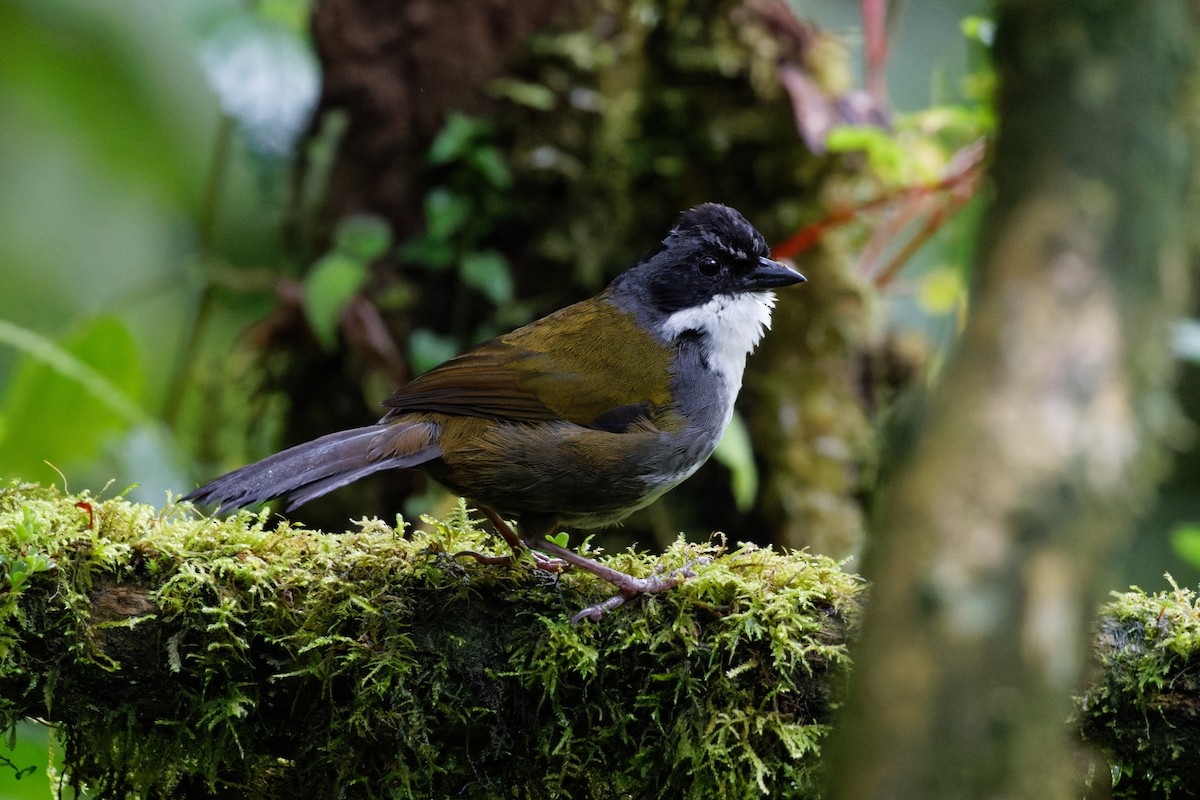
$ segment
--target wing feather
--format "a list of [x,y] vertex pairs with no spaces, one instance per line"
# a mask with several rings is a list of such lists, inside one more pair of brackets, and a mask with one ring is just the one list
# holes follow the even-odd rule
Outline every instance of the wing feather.
[[525,363],[538,354],[529,353],[495,339],[483,343],[418,377],[391,396],[384,404],[393,409],[391,415],[411,411],[425,411],[488,418],[535,422],[557,419],[558,415],[544,404],[537,393],[522,385]]
[[493,340],[488,340],[409,382],[383,404],[392,409],[385,419],[414,410],[529,423],[566,420],[585,426],[609,429],[614,425],[613,409],[644,407],[648,414],[669,404],[669,354],[660,342],[639,327],[632,315],[617,309],[603,293]]

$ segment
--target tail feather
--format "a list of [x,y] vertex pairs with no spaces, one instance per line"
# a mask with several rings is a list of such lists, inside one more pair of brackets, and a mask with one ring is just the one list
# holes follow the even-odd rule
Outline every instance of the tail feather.
[[[428,423],[416,423],[410,427],[392,423],[387,425],[379,424],[333,433],[293,447],[222,476],[195,490],[184,498],[200,505],[216,505],[219,510],[230,510],[287,495],[290,509],[377,471],[394,468],[414,467],[441,455],[437,442],[438,427]],[[390,443],[402,438],[409,446],[399,451],[394,447],[381,447],[379,442]]]

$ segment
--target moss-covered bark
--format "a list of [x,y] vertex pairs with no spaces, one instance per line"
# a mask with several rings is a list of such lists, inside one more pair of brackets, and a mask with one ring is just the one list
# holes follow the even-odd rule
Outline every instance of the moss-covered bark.
[[136,792],[153,797],[744,797],[812,795],[820,742],[846,673],[845,642],[861,583],[827,558],[738,546],[727,550],[679,543],[659,558],[625,552],[608,557],[635,574],[713,554],[695,578],[667,594],[629,603],[598,624],[570,625],[568,615],[609,591],[590,576],[481,565],[452,553],[499,548],[462,513],[423,532],[403,533],[380,520],[361,520],[356,530],[333,536],[248,514],[215,521],[174,506],[161,509],[25,485],[0,490],[0,553],[5,567],[0,605],[0,714],[4,728],[29,715],[48,719],[60,730],[70,780],[113,798]]
[[1078,700],[1078,723],[1085,738],[1101,748],[1112,766],[1113,798],[1186,798],[1200,796],[1200,643],[1200,598],[1194,590],[1175,587],[1173,591],[1149,594],[1137,589],[1119,594],[1105,607],[1097,631],[1095,650],[1097,670],[1086,692]]
[[[637,572],[713,554],[716,559],[676,591],[627,604],[598,624],[569,625],[568,615],[608,591],[590,576],[484,566],[451,558],[452,551],[498,547],[462,513],[423,532],[402,533],[380,520],[362,520],[354,531],[333,535],[282,524],[270,530],[259,515],[212,521],[175,506],[164,509],[14,484],[0,495],[0,727],[31,716],[52,722],[64,744],[68,780],[106,797],[436,797],[499,798],[817,797],[822,746],[849,667],[845,649],[862,596],[862,583],[825,558],[741,546],[724,551],[679,543],[659,559],[623,552],[609,560]],[[1136,590],[1117,596],[1101,613],[1096,640],[1096,669],[1073,723],[1112,763],[1116,798],[1193,796],[1200,728],[1200,599],[1190,590],[1149,595]],[[1092,775],[1096,796],[1105,796],[1110,773],[1100,764]]]

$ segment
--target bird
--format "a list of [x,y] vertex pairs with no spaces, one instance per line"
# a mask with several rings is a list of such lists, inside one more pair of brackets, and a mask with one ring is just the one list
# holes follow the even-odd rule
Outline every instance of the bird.
[[643,579],[622,573],[550,540],[562,528],[586,530],[614,525],[690,477],[711,456],[732,418],[747,358],[769,327],[777,289],[807,280],[789,265],[772,259],[764,236],[736,210],[715,202],[686,209],[661,241],[598,294],[470,348],[400,387],[382,404],[389,409],[377,423],[324,435],[223,475],[187,494],[183,500],[224,511],[284,497],[290,509],[378,471],[419,468],[482,511],[511,548],[513,557],[470,556],[496,563],[513,562],[527,547],[544,569],[577,568],[593,573],[614,586],[617,594],[576,614],[571,621],[596,620],[634,596],[667,590],[693,574],[689,567]]

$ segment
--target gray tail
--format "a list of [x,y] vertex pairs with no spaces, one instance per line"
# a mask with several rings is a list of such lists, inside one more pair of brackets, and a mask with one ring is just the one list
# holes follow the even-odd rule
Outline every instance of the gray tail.
[[[392,423],[387,425],[379,424],[333,433],[293,447],[224,475],[193,491],[183,498],[199,505],[215,505],[221,510],[230,510],[284,496],[288,499],[288,510],[375,472],[391,468],[414,467],[441,455],[437,440],[437,427],[427,423],[417,423],[412,426]],[[401,441],[409,446],[396,447]]]

